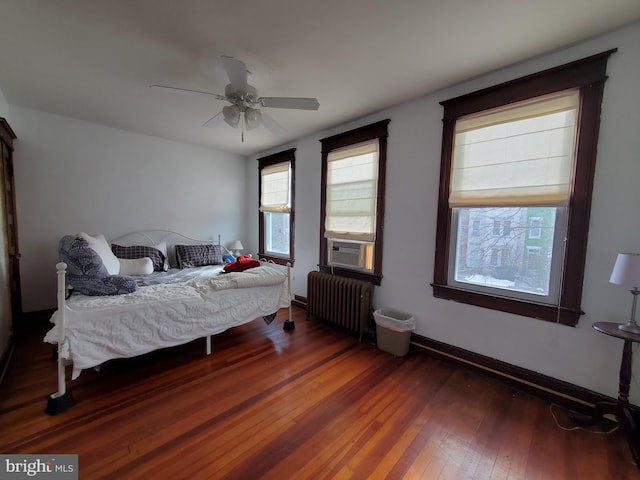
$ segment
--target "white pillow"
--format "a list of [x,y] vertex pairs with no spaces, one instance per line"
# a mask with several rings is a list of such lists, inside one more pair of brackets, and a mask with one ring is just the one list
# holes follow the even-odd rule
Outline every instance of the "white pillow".
[[120,264],[120,275],[146,275],[151,274],[154,270],[154,266],[151,258],[147,257],[144,257],[136,259],[118,259]]
[[118,258],[113,253],[109,245],[104,236],[105,235],[100,234],[92,236],[82,232],[77,235],[77,236],[86,240],[91,248],[100,256],[105,267],[110,275],[117,275],[120,271],[120,263]]

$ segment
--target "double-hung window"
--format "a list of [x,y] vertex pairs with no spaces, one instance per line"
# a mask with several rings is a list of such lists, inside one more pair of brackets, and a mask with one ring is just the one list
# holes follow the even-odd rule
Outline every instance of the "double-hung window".
[[380,285],[382,256],[382,237],[384,202],[384,185],[386,157],[387,120],[321,140],[323,148],[322,199],[320,253],[320,267],[322,271],[330,271],[346,276],[368,280]]
[[611,51],[442,103],[445,107],[434,281],[435,296],[575,326],[581,313],[580,305],[599,118],[608,57]]
[[281,264],[288,262],[293,264],[294,256],[294,192],[295,148],[279,153],[258,159],[259,165],[259,197],[260,201],[259,212],[259,256]]

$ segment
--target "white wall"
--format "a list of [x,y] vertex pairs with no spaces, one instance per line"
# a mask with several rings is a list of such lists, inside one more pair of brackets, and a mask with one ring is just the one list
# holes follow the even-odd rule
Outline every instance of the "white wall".
[[[263,153],[296,147],[296,203],[294,293],[306,297],[306,272],[317,269],[318,258],[321,160],[319,138],[390,117],[389,128],[383,274],[382,286],[375,288],[375,305],[393,307],[415,314],[417,321],[417,333],[617,398],[618,373],[623,341],[595,332],[590,326],[596,321],[626,322],[630,313],[631,295],[623,288],[609,284],[608,279],[617,253],[625,251],[640,252],[640,217],[636,211],[640,202],[640,131],[640,96],[637,91],[640,80],[640,23],[561,51],[555,52],[431,94],[417,100]],[[585,314],[576,328],[563,326],[463,304],[434,298],[430,284],[433,280],[435,237],[443,110],[440,101],[598,53],[612,48],[620,49],[609,60],[601,124],[582,304]],[[247,243],[254,252],[257,247],[257,193],[249,202],[247,230],[253,240]],[[257,162],[251,160],[247,167],[247,183],[257,192]],[[640,403],[640,389],[634,380],[631,398],[634,403]],[[635,358],[635,373],[640,372],[640,362]]]
[[9,106],[5,98],[1,89],[0,90],[0,117],[2,117],[7,118],[9,114]]
[[245,161],[242,157],[222,152],[115,129],[37,111],[12,106],[10,122],[18,138],[15,147],[15,167],[19,236],[22,257],[21,262],[22,290],[24,311],[32,311],[55,307],[57,244],[62,236],[79,232],[102,233],[110,240],[129,232],[146,229],[168,229],[199,239],[214,239],[220,234],[224,243],[244,236],[242,214],[245,210]]

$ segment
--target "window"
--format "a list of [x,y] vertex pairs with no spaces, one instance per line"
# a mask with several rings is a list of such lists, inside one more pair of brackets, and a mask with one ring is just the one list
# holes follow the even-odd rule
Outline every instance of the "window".
[[480,233],[480,220],[478,219],[474,219],[472,222],[472,231],[473,235],[479,235]]
[[535,270],[539,268],[541,248],[539,247],[527,247],[527,259],[526,268],[529,270]]
[[320,270],[354,278],[367,280],[379,286],[382,276],[382,237],[384,213],[384,195],[386,160],[387,131],[388,119],[371,125],[330,137],[322,139],[322,193],[320,235]]
[[[434,279],[434,296],[569,325],[576,325],[581,313],[580,305],[600,111],[608,58],[615,50],[594,56],[444,102],[444,123]],[[479,233],[475,233],[475,225],[480,225]]]
[[493,266],[497,266],[498,264],[498,256],[499,250],[496,248],[492,248],[491,251],[490,265]]
[[505,236],[510,236],[511,234],[511,220],[504,220],[503,222],[503,226],[502,235]]
[[500,220],[494,219],[493,224],[493,236],[500,236],[502,235],[501,224]]
[[286,151],[258,159],[259,165],[259,256],[273,261],[280,264],[293,263],[294,259],[294,196],[295,148]]
[[538,217],[531,217],[529,225],[529,239],[540,239],[542,235],[542,218]]

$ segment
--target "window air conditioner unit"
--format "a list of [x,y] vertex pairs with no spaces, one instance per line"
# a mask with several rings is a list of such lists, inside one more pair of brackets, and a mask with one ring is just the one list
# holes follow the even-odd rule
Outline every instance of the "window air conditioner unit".
[[330,241],[329,258],[329,265],[338,265],[352,268],[365,269],[366,267],[366,254],[369,244],[343,241]]

